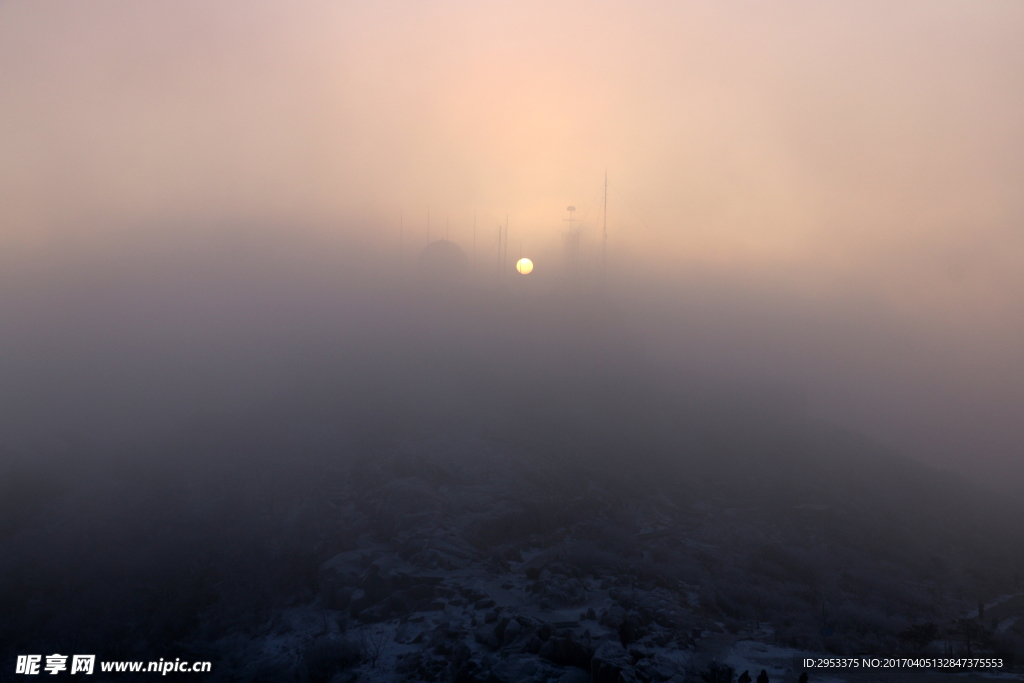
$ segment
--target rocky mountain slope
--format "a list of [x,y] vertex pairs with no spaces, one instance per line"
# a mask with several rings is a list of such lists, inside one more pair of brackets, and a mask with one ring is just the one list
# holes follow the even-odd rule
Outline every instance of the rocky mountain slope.
[[506,324],[500,314],[490,331],[462,308],[431,312],[418,327],[399,317],[374,338],[346,337],[343,357],[329,344],[311,354],[308,374],[267,406],[240,416],[210,415],[143,443],[98,445],[72,439],[59,454],[4,454],[0,470],[0,640],[4,670],[23,652],[93,652],[103,659],[187,658],[214,662],[204,681],[450,681],[484,683],[535,681],[728,681],[744,669],[766,669],[774,681],[795,681],[806,653],[988,652],[1021,662],[1023,617],[1015,597],[981,617],[977,605],[1020,592],[1024,559],[1019,507],[844,430],[808,419],[790,394],[729,389],[650,367],[632,347],[596,333],[609,325]]

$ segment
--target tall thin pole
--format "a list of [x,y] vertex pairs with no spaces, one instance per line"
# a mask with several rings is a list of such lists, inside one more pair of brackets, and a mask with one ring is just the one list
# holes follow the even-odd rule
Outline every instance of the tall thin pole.
[[607,261],[607,191],[608,187],[607,168],[605,173],[604,192],[603,224],[602,247],[602,269],[601,278],[603,287],[606,279]]

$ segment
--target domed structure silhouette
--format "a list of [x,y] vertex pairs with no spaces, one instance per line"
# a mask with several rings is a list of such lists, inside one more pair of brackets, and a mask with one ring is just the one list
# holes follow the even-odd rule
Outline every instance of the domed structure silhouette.
[[465,281],[469,266],[469,260],[463,249],[453,242],[446,240],[437,240],[428,244],[419,255],[417,264],[420,278],[423,282],[433,284],[459,284]]

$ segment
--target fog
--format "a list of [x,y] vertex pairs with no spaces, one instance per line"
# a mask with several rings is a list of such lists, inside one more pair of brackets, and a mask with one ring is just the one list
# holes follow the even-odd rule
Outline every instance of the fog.
[[[335,589],[352,591],[332,555],[402,540],[402,514],[387,512],[392,488],[419,476],[444,495],[499,461],[457,460],[466,449],[500,458],[511,447],[537,458],[505,472],[528,500],[537,476],[559,480],[544,496],[591,501],[596,486],[666,487],[652,506],[704,510],[712,493],[767,505],[848,506],[867,541],[829,521],[859,562],[904,562],[890,581],[930,587],[932,597],[893,597],[902,607],[857,632],[900,634],[925,617],[940,623],[937,590],[969,604],[1021,586],[1002,497],[1024,486],[1024,45],[1024,6],[1005,2],[813,3],[491,3],[386,1],[371,3],[0,3],[0,492],[0,541],[24,550],[33,528],[54,536],[109,533],[108,547],[127,553],[130,520],[188,520],[212,548],[249,533],[305,544],[271,589],[346,615]],[[788,646],[809,649],[817,625],[780,620],[794,609],[731,592],[721,584],[692,609],[733,634],[743,621],[772,620]],[[525,573],[543,534],[577,514],[536,502],[540,526],[520,523],[486,551]],[[333,493],[302,508],[339,453],[352,467],[344,486],[383,500],[368,527]],[[423,247],[442,238],[459,244],[469,259],[468,275],[454,287],[426,281],[417,266]],[[53,569],[66,560],[27,551],[0,578],[42,595],[46,577],[31,585],[34,563]],[[831,569],[814,569],[797,593],[824,607]],[[124,567],[114,559],[75,575],[83,586],[106,582]],[[723,522],[708,537],[736,533],[750,548],[768,533]],[[791,564],[819,568],[840,560],[806,547]],[[567,265],[562,233],[579,228],[579,270]],[[289,508],[264,530],[231,515],[259,514]],[[988,550],[964,551],[976,513]],[[927,529],[928,551],[907,550],[908,529]],[[724,554],[695,568],[707,591]],[[346,511],[345,539],[334,534],[329,507]],[[857,577],[888,576],[887,564],[863,564]],[[225,574],[251,561],[224,551]],[[41,616],[11,602],[22,626]],[[165,634],[203,640],[177,622]],[[531,275],[515,273],[519,256],[533,259]],[[37,483],[59,482],[51,505]],[[907,536],[887,535],[887,511]],[[456,459],[423,466],[424,452]],[[637,550],[644,563],[668,549]],[[143,609],[125,598],[125,615]]]
[[765,380],[803,387],[811,413],[857,428],[915,457],[994,482],[1020,481],[1022,377],[1022,167],[1020,7],[1004,3],[744,7],[717,4],[547,5],[521,3],[483,9],[470,3],[245,6],[176,3],[173,7],[4,3],[0,25],[3,288],[4,430],[115,432],[162,424],[206,403],[227,406],[287,375],[300,335],[282,334],[282,325],[313,335],[355,292],[395,285],[400,227],[408,269],[431,228],[471,250],[476,229],[478,269],[494,267],[497,224],[508,216],[512,254],[535,255],[534,279],[554,290],[566,204],[580,206],[584,268],[598,268],[603,171],[609,169],[608,259],[615,303],[630,316],[630,330],[656,362],[757,382]]

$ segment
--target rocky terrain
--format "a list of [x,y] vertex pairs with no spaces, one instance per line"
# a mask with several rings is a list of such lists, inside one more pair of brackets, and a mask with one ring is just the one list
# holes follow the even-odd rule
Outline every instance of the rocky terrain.
[[[312,504],[335,523],[343,549],[318,566],[315,588],[290,606],[273,612],[252,632],[224,637],[202,648],[237,680],[564,681],[645,681],[728,680],[745,669],[766,669],[774,680],[797,680],[801,658],[824,652],[873,655],[926,648],[949,652],[963,648],[955,619],[970,608],[970,580],[953,571],[920,567],[875,537],[884,530],[844,518],[850,511],[825,504],[772,505],[766,500],[729,500],[709,485],[703,492],[674,481],[550,456],[549,445],[500,440],[462,432],[453,438],[404,443],[346,465],[325,465]],[[1019,627],[976,647],[1010,656],[1020,643]],[[901,634],[920,623],[941,624],[931,641],[911,646]],[[821,637],[822,622],[831,627],[831,636]]]
[[[207,415],[143,443],[98,445],[68,437],[65,450],[52,454],[6,452],[0,460],[0,681],[22,653],[91,652],[106,660],[174,658],[213,661],[212,681],[451,681],[466,683],[678,681],[729,683],[745,670],[796,683],[802,657],[814,654],[878,656],[898,652],[993,653],[1019,665],[1024,655],[1021,590],[1023,561],[1020,507],[836,427],[809,420],[783,395],[740,395],[653,370],[610,342],[596,351],[577,340],[593,338],[589,328],[562,343],[496,333],[461,350],[446,330],[476,326],[437,324],[423,332],[387,336],[416,341],[390,350],[372,340],[357,354],[360,363],[311,363],[312,378],[296,379],[297,388],[250,415]],[[619,360],[600,375],[591,371],[601,353]],[[837,672],[811,680],[863,679]]]

